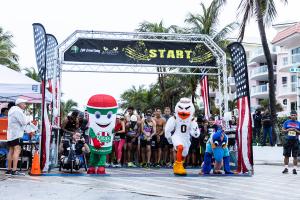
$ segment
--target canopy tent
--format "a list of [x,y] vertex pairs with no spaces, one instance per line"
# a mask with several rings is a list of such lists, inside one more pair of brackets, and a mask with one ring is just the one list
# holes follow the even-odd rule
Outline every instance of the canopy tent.
[[[21,73],[2,65],[0,65],[0,102],[11,101],[16,101],[14,100],[20,97],[27,99],[30,103],[40,103],[41,101],[40,87],[40,83],[32,79]],[[47,101],[51,103],[51,95],[49,92],[46,96]]]

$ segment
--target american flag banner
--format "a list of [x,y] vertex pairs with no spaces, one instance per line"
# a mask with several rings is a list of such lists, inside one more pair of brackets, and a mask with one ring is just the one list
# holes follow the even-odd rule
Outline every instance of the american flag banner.
[[203,76],[200,80],[201,94],[203,101],[204,106],[204,110],[205,118],[208,119],[209,119],[210,115],[209,97],[209,89],[208,80],[208,76],[204,75],[206,76]]
[[54,69],[56,66],[56,58],[57,58],[56,54],[55,49],[58,44],[57,40],[56,39],[53,35],[49,34],[46,34],[47,41],[46,56],[46,64],[47,76],[47,80],[52,79],[55,77],[57,77],[57,74],[54,74]]
[[42,80],[46,69],[46,48],[47,44],[46,39],[46,33],[44,28],[43,25],[42,25],[38,23],[34,23],[33,26],[34,40],[34,44],[35,50],[36,60],[39,76],[40,76]]
[[251,113],[250,106],[249,87],[248,78],[247,63],[245,51],[242,45],[238,42],[234,42],[227,46],[230,53],[237,91],[238,120],[237,135],[238,157],[238,172],[242,172],[244,173],[249,172],[253,172],[253,154],[251,142],[252,140],[252,130]]

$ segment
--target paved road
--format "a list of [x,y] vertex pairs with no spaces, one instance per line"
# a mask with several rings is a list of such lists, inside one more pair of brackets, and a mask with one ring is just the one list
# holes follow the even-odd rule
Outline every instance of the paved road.
[[278,166],[258,165],[255,168],[255,175],[251,177],[213,176],[198,176],[198,169],[189,169],[190,176],[186,177],[174,177],[170,169],[108,169],[109,176],[56,176],[33,177],[29,176],[21,177],[12,177],[10,178],[0,175],[0,199],[10,200],[21,199],[31,199],[36,200],[40,199],[47,200],[53,199],[57,200],[80,199],[96,200],[103,199],[167,199],[171,198],[176,199],[206,199],[257,200],[265,200],[269,199],[280,200],[300,200],[300,170],[298,175],[289,174],[285,175],[281,174],[282,167]]

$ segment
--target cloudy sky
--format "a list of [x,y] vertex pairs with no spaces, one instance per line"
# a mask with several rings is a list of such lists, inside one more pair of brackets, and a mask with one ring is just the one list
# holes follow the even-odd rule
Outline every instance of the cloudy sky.
[[[32,23],[38,22],[43,24],[47,32],[53,34],[60,43],[76,30],[120,31],[129,32],[134,31],[142,21],[158,22],[162,19],[166,26],[175,24],[180,26],[184,26],[184,20],[189,12],[196,13],[200,10],[200,0],[110,0],[106,1],[94,0],[87,0],[83,1],[77,0],[53,0],[49,1],[39,0],[29,0],[23,1],[17,0],[1,1],[0,26],[14,35],[13,41],[16,46],[15,51],[20,57],[20,63],[21,67],[36,67],[33,43]],[[137,86],[141,84],[148,85],[156,80],[156,75],[113,74],[85,73],[63,73],[62,88],[64,94],[64,99],[72,99],[78,102],[81,106],[85,105],[90,96],[97,93],[105,93],[110,94],[118,98],[121,93],[133,85]],[[300,4],[300,0],[290,0],[288,6],[278,5],[278,17],[275,22],[294,21],[300,21],[298,11]],[[220,17],[220,27],[237,20],[236,15],[236,10],[239,0],[230,0],[224,8]],[[251,22],[247,30],[247,37],[255,37],[259,34],[255,23]],[[275,33],[271,28],[268,31],[268,37],[271,40]],[[209,0],[203,0],[206,4],[210,4]]]

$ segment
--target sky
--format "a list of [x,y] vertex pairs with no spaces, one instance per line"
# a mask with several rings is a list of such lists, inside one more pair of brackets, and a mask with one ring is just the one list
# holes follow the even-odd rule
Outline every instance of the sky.
[[[165,26],[175,25],[184,26],[184,20],[189,12],[194,13],[200,13],[200,2],[204,2],[207,5],[212,1],[208,0],[113,0],[84,0],[53,0],[49,1],[39,0],[11,0],[7,1],[1,0],[0,25],[5,31],[9,31],[14,36],[13,41],[16,46],[13,51],[18,54],[20,58],[19,63],[22,68],[29,67],[36,67],[35,55],[34,51],[32,23],[43,23],[47,33],[53,34],[57,39],[59,44],[63,41],[76,30],[118,31],[119,32],[131,32],[135,30],[141,22],[145,21],[154,22],[159,22],[163,20]],[[119,74],[79,73],[63,73],[62,82],[63,100],[72,99],[79,103],[79,107],[83,107],[87,102],[90,96],[100,93],[106,93],[118,98],[122,92],[134,86],[138,86],[144,84],[146,87],[157,80],[157,75]],[[288,21],[300,21],[300,15],[297,13],[300,6],[300,0],[290,0],[288,4],[284,6],[282,3],[277,5],[278,15],[274,23]],[[223,9],[220,18],[220,28],[228,24],[237,20],[236,11],[239,0],[230,0]],[[253,20],[248,26],[246,33],[246,37],[257,37],[258,33],[257,26]],[[271,27],[266,31],[270,41],[276,33]]]

